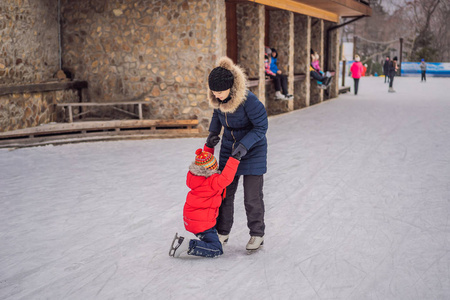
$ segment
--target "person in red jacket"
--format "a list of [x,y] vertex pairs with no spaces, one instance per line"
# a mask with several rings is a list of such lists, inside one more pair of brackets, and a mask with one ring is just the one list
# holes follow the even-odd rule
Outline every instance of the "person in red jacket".
[[357,55],[355,55],[355,61],[352,65],[350,69],[352,76],[352,77],[354,80],[354,94],[357,95],[358,91],[359,81],[363,72],[364,68],[361,62],[360,61],[360,57]]
[[[229,158],[222,172],[218,171],[218,165],[216,159],[213,154],[215,149],[205,145],[204,150],[200,149],[196,150],[196,157],[194,162],[190,165],[186,183],[190,190],[187,196],[183,211],[184,223],[186,230],[195,234],[200,239],[188,239],[176,234],[169,252],[169,256],[178,257],[186,252],[189,255],[208,257],[216,257],[223,254],[223,248],[218,236],[215,226],[220,206],[225,195],[225,188],[233,182],[237,170],[240,162],[240,154],[234,156]],[[216,145],[219,140],[214,141]]]

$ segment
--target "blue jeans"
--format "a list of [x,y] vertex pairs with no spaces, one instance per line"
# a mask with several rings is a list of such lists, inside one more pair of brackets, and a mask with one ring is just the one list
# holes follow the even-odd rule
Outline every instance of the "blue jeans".
[[196,234],[199,239],[200,240],[192,239],[190,242],[188,254],[191,255],[207,257],[216,257],[222,255],[223,251],[222,244],[220,243],[216,229],[214,227],[203,232]]

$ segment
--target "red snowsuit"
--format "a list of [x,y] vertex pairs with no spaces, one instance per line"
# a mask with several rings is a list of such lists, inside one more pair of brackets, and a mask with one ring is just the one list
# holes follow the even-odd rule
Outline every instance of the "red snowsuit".
[[[233,181],[240,162],[237,159],[230,157],[221,174],[215,173],[208,177],[199,175],[195,175],[192,171],[188,171],[186,183],[191,190],[188,194],[183,212],[185,226],[186,230],[195,234],[202,232],[214,227],[216,224],[216,219],[218,215],[219,208],[222,202],[224,189]],[[214,152],[212,148],[207,149],[205,148],[206,152],[210,149]],[[199,167],[205,170],[205,168]]]

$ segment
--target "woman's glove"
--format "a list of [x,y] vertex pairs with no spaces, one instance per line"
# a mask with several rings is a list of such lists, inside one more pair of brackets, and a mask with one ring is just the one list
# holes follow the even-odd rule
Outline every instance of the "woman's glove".
[[213,148],[219,143],[220,139],[218,135],[219,134],[213,133],[211,132],[207,138],[206,141],[206,146],[210,148]]
[[242,157],[246,155],[247,151],[247,149],[240,143],[234,150],[232,153],[232,157],[238,160],[241,160]]

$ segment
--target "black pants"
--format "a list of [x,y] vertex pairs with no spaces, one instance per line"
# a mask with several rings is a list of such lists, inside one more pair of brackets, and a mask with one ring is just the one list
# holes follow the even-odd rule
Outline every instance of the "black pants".
[[274,83],[275,91],[282,91],[282,94],[286,95],[288,94],[287,83],[287,76],[282,74],[276,74],[276,76],[270,75],[268,76],[273,79]]
[[393,86],[394,75],[390,75],[389,78],[389,87],[392,88]]
[[426,71],[421,71],[421,81],[426,81]]
[[353,78],[354,80],[354,93],[356,96],[358,92],[359,82],[360,79],[358,78]]
[[310,71],[310,76],[314,78],[314,79],[323,82],[321,83],[325,83],[325,82],[327,78],[328,77],[322,76],[321,75],[321,74],[315,71]]
[[[244,175],[243,185],[244,191],[244,202],[247,218],[247,225],[250,230],[250,236],[264,236],[265,229],[264,216],[265,211],[263,197],[263,175]],[[222,204],[219,210],[219,214],[216,227],[219,234],[226,235],[230,233],[234,219],[234,203],[235,195],[238,185],[240,176],[236,176],[233,181],[226,189],[226,197],[223,199]]]

